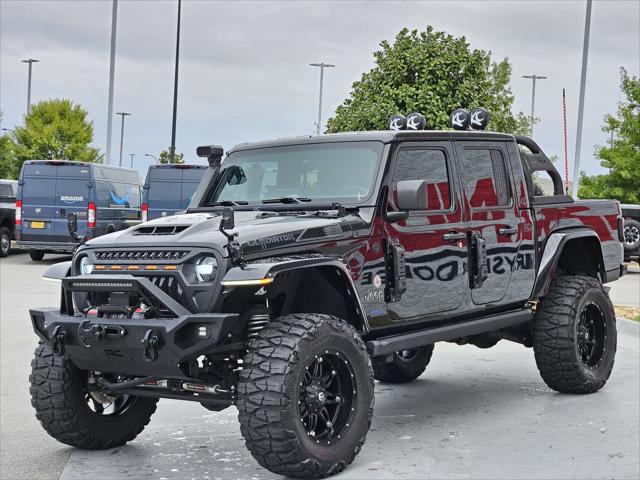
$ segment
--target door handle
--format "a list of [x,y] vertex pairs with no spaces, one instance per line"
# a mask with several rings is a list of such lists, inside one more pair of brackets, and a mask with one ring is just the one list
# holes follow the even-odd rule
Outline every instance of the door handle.
[[509,236],[513,235],[517,233],[517,228],[513,227],[502,227],[504,228],[500,228],[498,231],[499,234],[505,236]]
[[458,240],[462,240],[466,238],[466,233],[460,232],[451,232],[444,234],[443,237],[444,240],[453,242]]

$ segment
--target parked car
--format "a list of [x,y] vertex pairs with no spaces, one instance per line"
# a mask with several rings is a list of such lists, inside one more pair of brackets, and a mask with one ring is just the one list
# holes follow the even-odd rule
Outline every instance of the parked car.
[[[322,478],[342,471],[360,452],[372,421],[375,379],[390,384],[412,382],[425,371],[434,351],[434,343],[445,341],[488,348],[505,339],[531,347],[541,376],[549,387],[562,393],[585,394],[601,390],[612,372],[616,350],[616,324],[612,304],[603,285],[623,275],[622,218],[617,200],[577,201],[564,194],[561,177],[538,145],[528,137],[501,133],[458,131],[377,131],[293,138],[236,146],[223,161],[221,147],[198,147],[199,156],[208,156],[210,165],[186,213],[153,220],[128,230],[91,240],[77,250],[71,261],[50,267],[46,276],[62,281],[61,305],[29,310],[33,327],[41,341],[35,352],[30,379],[32,404],[44,429],[60,442],[84,449],[111,449],[134,439],[147,425],[160,397],[194,401],[215,412],[236,405],[241,433],[255,460],[274,473],[301,478]],[[550,196],[535,195],[532,174],[543,171],[551,176],[555,188]]]
[[187,208],[195,191],[198,186],[207,167],[206,165],[168,164],[161,165],[151,165],[148,170],[143,189],[142,218],[143,222],[166,216],[172,215]]
[[16,209],[15,205],[18,182],[14,180],[0,179],[0,257],[5,257],[10,253],[11,243],[15,238],[15,215]]
[[64,161],[32,160],[24,163],[20,173],[16,204],[16,239],[20,247],[29,251],[31,258],[36,261],[42,260],[45,254],[52,252],[61,253],[72,252],[79,242],[70,236],[67,225],[67,217],[71,212],[77,216],[80,233],[88,238],[93,238],[138,224],[141,220],[141,185],[137,171],[133,170],[84,162]]
[[625,261],[635,260],[640,262],[640,205],[626,204],[622,204],[621,207],[624,220],[624,253]]

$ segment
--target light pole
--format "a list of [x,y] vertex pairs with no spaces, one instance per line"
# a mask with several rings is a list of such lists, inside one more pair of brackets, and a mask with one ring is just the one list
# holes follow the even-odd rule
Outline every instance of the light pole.
[[28,78],[27,101],[27,114],[28,114],[30,110],[31,100],[31,94],[32,72],[32,64],[37,62],[38,64],[39,60],[29,58],[29,59],[22,60],[23,63],[27,63],[28,65]]
[[124,126],[125,115],[126,116],[131,115],[131,113],[123,112],[117,112],[116,115],[121,115],[121,130],[120,147],[119,162],[119,166],[122,167],[123,144]]
[[330,68],[335,67],[335,65],[322,62],[320,63],[310,63],[310,66],[319,67],[320,69],[320,77],[319,98],[318,117],[316,127],[316,134],[319,135],[321,130],[322,103],[323,87],[323,76],[324,68]]
[[133,166],[133,162],[135,154],[136,153],[131,153],[129,154],[131,158],[130,167],[132,170]]
[[583,44],[580,88],[576,139],[574,169],[574,176],[572,189],[573,197],[578,198],[580,174],[580,156],[582,136],[582,132],[584,105],[584,98],[585,92],[588,54],[592,0],[587,0]]
[[113,112],[113,95],[114,87],[115,65],[116,42],[117,22],[117,0],[112,0],[112,15],[111,32],[110,55],[109,83],[108,92],[108,117],[107,128],[106,151],[106,162],[110,165],[112,164],[111,157],[112,122]]
[[155,160],[156,164],[159,164],[159,162],[156,156],[155,156],[151,154],[145,153],[144,156],[153,158]]
[[175,71],[174,76],[173,114],[172,117],[172,129],[170,151],[170,163],[174,163],[175,159],[175,146],[176,128],[177,106],[178,84],[179,62],[180,35],[181,13],[181,0],[178,0],[177,30],[176,39]]
[[535,74],[531,75],[523,75],[522,78],[532,79],[532,100],[531,104],[530,125],[530,137],[534,136],[533,135],[534,122],[535,118],[534,116],[535,104],[535,96],[536,80],[542,80],[548,78],[545,76],[541,76]]

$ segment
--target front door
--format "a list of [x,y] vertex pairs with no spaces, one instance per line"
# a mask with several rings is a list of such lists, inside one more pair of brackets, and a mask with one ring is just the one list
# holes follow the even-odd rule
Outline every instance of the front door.
[[411,180],[427,180],[427,208],[423,211],[411,211],[407,220],[387,225],[387,234],[390,240],[401,246],[405,250],[406,290],[400,300],[388,304],[388,311],[392,321],[449,311],[457,308],[463,301],[467,283],[465,268],[467,253],[467,242],[466,227],[462,213],[461,195],[454,181],[456,177],[451,142],[429,142],[425,143],[403,143],[395,153],[393,180],[390,189],[388,209],[396,210],[396,185],[398,181]]
[[[468,224],[472,240],[470,247],[470,268],[473,269],[475,262],[480,261],[485,266],[484,271],[476,271],[477,279],[472,278],[472,302],[477,305],[502,302],[509,284],[512,271],[518,268],[516,264],[519,242],[518,230],[520,221],[519,209],[514,205],[512,178],[507,161],[508,155],[504,144],[500,142],[457,141],[456,146],[457,156],[459,160],[464,199],[470,217]],[[479,249],[485,249],[486,257]]]

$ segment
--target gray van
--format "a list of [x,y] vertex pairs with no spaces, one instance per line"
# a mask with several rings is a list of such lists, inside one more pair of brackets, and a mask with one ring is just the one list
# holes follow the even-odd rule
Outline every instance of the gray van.
[[148,170],[145,181],[143,194],[142,213],[143,222],[161,217],[172,215],[187,208],[207,166],[190,164],[163,164],[161,165],[151,165]]
[[78,221],[78,233],[90,239],[138,224],[141,220],[141,186],[138,171],[98,164],[71,161],[31,160],[24,163],[20,173],[16,203],[16,240],[21,248],[28,250],[33,260],[42,260],[45,253],[59,253],[72,252],[79,243],[68,234],[67,216],[71,213],[76,214]]

